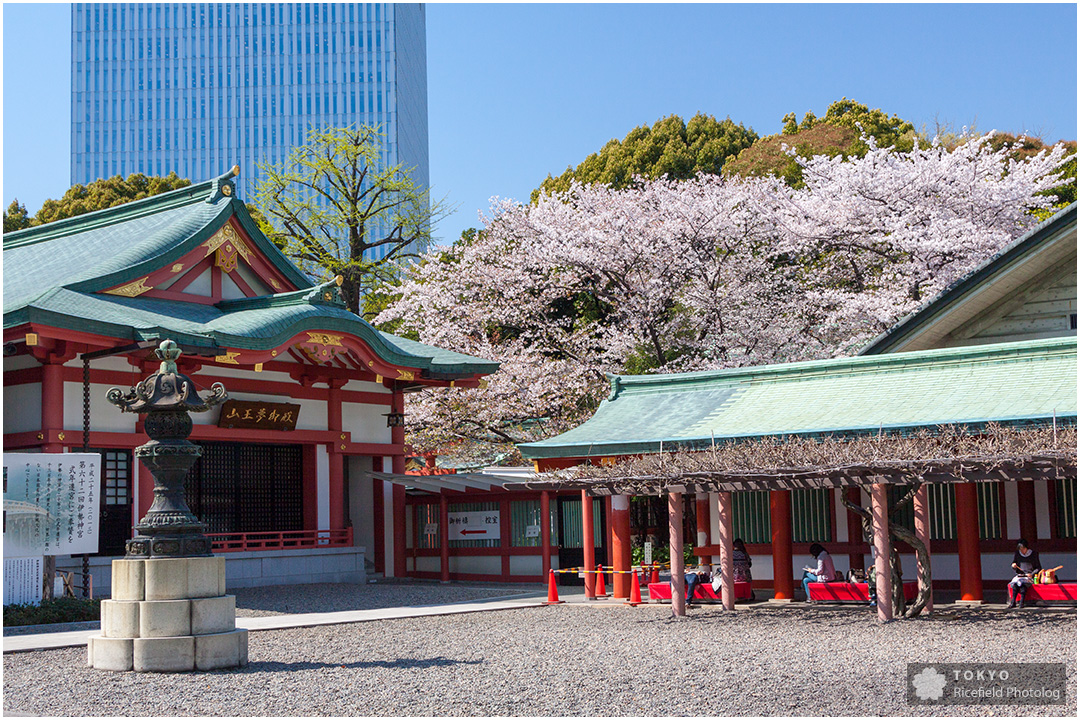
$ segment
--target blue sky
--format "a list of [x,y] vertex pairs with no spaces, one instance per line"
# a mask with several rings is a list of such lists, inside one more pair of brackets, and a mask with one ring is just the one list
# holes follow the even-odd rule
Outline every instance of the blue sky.
[[[762,135],[779,132],[785,112],[822,114],[831,102],[845,96],[932,129],[935,122],[1038,134],[1048,141],[1077,138],[1077,13],[1075,4],[1013,5],[723,5],[477,5],[429,4],[427,20],[431,191],[459,209],[435,229],[448,242],[478,222],[476,216],[492,196],[525,199],[548,173],[557,174],[635,127],[674,113],[688,118],[699,111],[746,124]],[[47,197],[58,197],[69,187],[70,13],[67,5],[3,5],[3,204],[17,196],[33,213]]]

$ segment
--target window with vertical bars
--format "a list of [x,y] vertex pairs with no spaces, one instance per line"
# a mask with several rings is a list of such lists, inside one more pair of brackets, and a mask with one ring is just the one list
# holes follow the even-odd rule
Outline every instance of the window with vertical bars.
[[[583,529],[582,506],[577,500],[560,502],[562,529],[562,548],[582,548]],[[593,498],[593,518],[594,548],[603,546],[601,522],[597,518],[602,518],[603,506],[600,498]]]
[[[792,489],[791,494],[792,528],[792,541],[797,542],[831,542],[832,511],[830,505],[833,496],[829,489]],[[766,496],[766,511],[768,506]]]
[[732,493],[732,524],[734,537],[741,539],[746,543],[771,543],[771,521],[769,495],[769,491],[741,491]]
[[1002,537],[1001,520],[1000,482],[980,482],[976,484],[978,500],[980,539],[998,539]]
[[1055,483],[1058,537],[1063,538],[1077,538],[1076,525],[1077,482],[1075,478],[1068,479],[1062,478],[1051,481]]
[[[414,525],[417,529],[417,549],[440,549],[439,503],[414,504]],[[433,526],[435,533],[428,533],[427,529]]]
[[[539,500],[525,500],[510,502],[511,520],[511,547],[539,547],[541,543],[540,528],[542,520],[541,515],[541,504]],[[557,530],[555,514],[551,513],[550,519],[551,531],[551,537],[557,537]],[[528,530],[529,526],[537,528],[535,536],[530,537]]]

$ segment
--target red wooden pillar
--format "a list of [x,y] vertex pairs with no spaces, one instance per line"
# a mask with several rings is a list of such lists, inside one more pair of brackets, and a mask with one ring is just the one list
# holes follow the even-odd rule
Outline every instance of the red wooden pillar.
[[440,542],[440,568],[441,572],[440,581],[443,583],[450,583],[449,556],[449,543],[448,510],[449,505],[448,498],[444,490],[440,494],[439,536]]
[[327,426],[329,431],[336,433],[335,441],[328,445],[328,466],[329,529],[337,530],[345,528],[344,483],[344,463],[345,457],[339,450],[344,441],[342,434],[342,406],[341,389],[345,380],[328,380]]
[[592,498],[588,496],[586,490],[581,490],[582,506],[583,535],[582,539],[585,594],[587,600],[596,600],[595,585],[595,560],[593,507]]
[[405,499],[405,487],[397,483],[392,484],[393,527],[394,577],[405,577],[407,573],[407,550],[406,515],[407,509]]
[[977,490],[973,482],[960,482],[955,484],[956,516],[956,528],[960,581],[961,602],[983,603],[981,559],[979,544],[979,524]]
[[547,582],[551,567],[551,528],[550,505],[550,495],[548,491],[541,491],[541,507],[540,518],[541,524],[540,535],[542,573],[542,582]]
[[671,563],[672,607],[673,616],[680,617],[686,615],[685,595],[686,591],[683,552],[683,495],[679,493],[669,493],[668,498],[669,522],[669,542]]
[[[372,479],[373,526],[373,544],[372,555],[376,572],[386,574],[385,559],[385,524],[384,481],[379,479]],[[392,471],[392,463],[387,462],[385,457],[382,461],[383,472]]]
[[[393,483],[393,519],[394,563],[394,577],[405,577],[407,573],[406,554],[406,524],[405,489],[403,485]],[[405,459],[403,449],[397,451],[392,457],[392,473],[397,474],[405,474]],[[403,391],[395,386],[393,391],[391,413],[403,413]],[[391,427],[391,440],[393,444],[403,448],[404,442],[404,426]]]
[[[930,563],[930,527],[928,493],[928,486],[924,483],[916,493],[913,499],[915,533],[918,539],[925,545],[927,553],[927,562]],[[932,592],[924,608],[928,613],[933,611],[933,597]],[[923,568],[919,560],[919,568]]]
[[57,436],[64,428],[63,364],[50,359],[46,360],[42,368],[41,419],[41,425],[43,440],[42,451],[46,453],[63,453],[63,444],[57,440]]
[[[862,523],[861,518],[856,516],[844,507],[843,512],[847,513],[847,541],[849,545],[855,546],[862,545],[865,541],[862,529]],[[853,505],[861,506],[862,502],[860,487],[848,487],[843,490],[846,500]],[[865,569],[864,555],[860,552],[850,552],[849,557],[850,569]]]
[[724,608],[728,610],[734,610],[733,543],[732,509],[731,492],[722,490],[718,495],[720,564],[722,592],[721,597]]
[[888,528],[888,486],[883,483],[874,483],[871,488],[871,511],[873,531],[873,540],[876,553],[875,565],[878,618],[880,622],[890,622],[893,618],[892,598],[893,580],[891,565],[891,540]]
[[774,587],[774,597],[778,600],[793,600],[793,582],[792,540],[790,490],[772,490],[770,494],[770,509],[772,544]]
[[611,497],[611,541],[613,564],[615,571],[613,578],[613,598],[629,598],[630,584],[630,578],[628,572],[631,568],[630,515],[630,498],[626,495],[619,495]]
[[1018,499],[1019,528],[1020,536],[1033,544],[1038,538],[1034,480],[1021,480],[1016,483]]

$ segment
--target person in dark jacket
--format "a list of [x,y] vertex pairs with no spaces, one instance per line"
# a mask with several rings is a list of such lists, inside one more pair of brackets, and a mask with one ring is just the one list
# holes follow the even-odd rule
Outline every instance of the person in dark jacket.
[[1012,567],[1017,573],[1009,584],[1009,593],[1010,597],[1007,608],[1024,607],[1024,598],[1028,588],[1032,585],[1035,574],[1042,569],[1038,551],[1030,547],[1026,539],[1021,538],[1018,542],[1016,551],[1013,560]]

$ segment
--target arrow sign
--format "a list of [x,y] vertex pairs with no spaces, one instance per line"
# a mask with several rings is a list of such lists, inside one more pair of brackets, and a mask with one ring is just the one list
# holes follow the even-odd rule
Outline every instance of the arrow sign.
[[494,510],[479,510],[448,512],[448,522],[449,538],[459,540],[500,539],[500,515],[498,509]]

